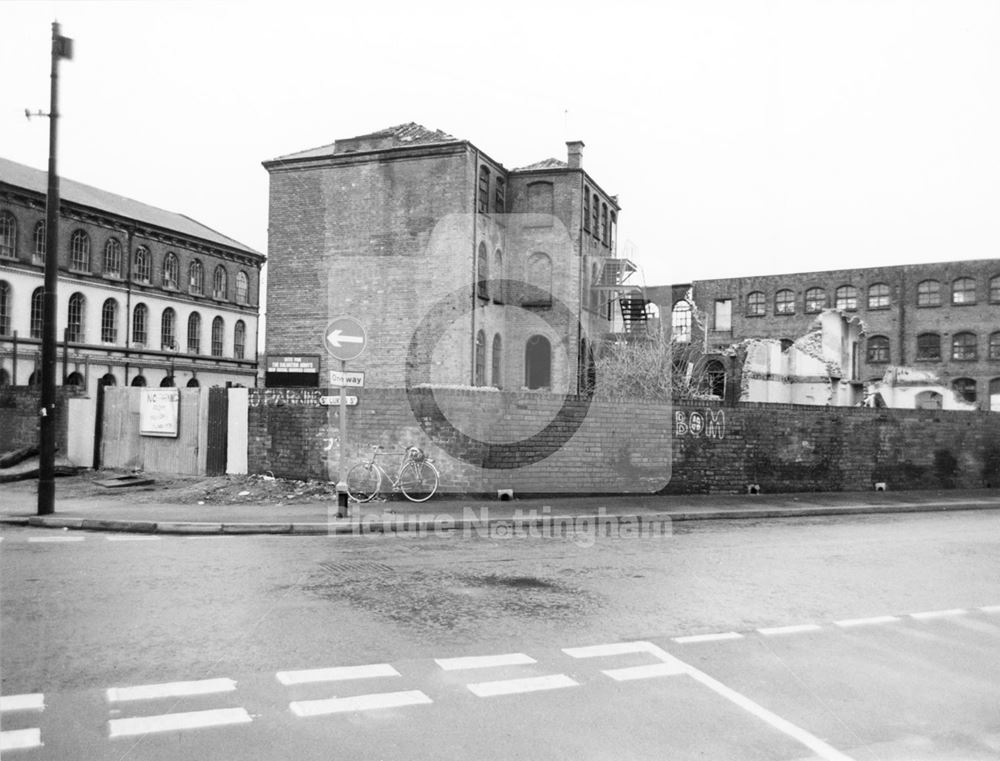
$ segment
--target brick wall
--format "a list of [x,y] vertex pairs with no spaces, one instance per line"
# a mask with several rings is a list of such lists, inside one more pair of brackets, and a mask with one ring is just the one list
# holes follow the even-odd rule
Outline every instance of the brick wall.
[[[38,444],[39,426],[40,389],[36,387],[18,386],[0,387],[0,452],[6,452]],[[59,387],[56,391],[56,442],[57,452],[63,455],[67,454],[67,433],[66,398],[71,397],[83,396],[83,392],[69,387]]]

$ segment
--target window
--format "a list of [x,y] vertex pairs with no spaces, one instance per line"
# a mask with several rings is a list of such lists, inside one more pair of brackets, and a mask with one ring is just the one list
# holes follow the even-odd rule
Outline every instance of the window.
[[888,285],[884,283],[878,283],[870,286],[868,290],[868,309],[872,310],[879,309],[884,309],[890,307],[890,289]]
[[994,378],[989,381],[989,411],[1000,412],[1000,378]]
[[66,341],[74,342],[83,342],[84,338],[84,321],[85,299],[82,293],[76,292],[69,298],[68,309]]
[[473,385],[478,386],[482,386],[486,385],[485,373],[486,369],[485,359],[486,353],[486,341],[484,332],[480,329],[477,333],[475,343],[475,361]]
[[551,346],[549,341],[545,336],[535,335],[529,338],[525,346],[525,386],[529,389],[537,389],[546,388],[551,385]]
[[140,374],[134,377],[131,382],[130,385],[134,387],[145,387],[147,384],[146,380],[144,376]]
[[962,332],[954,335],[952,341],[952,359],[962,361],[975,360],[977,357],[977,337],[974,333],[968,332]]
[[500,249],[497,249],[494,255],[494,265],[493,276],[494,280],[492,284],[492,296],[494,303],[503,303],[503,281],[504,277],[503,262],[503,257]]
[[122,247],[120,241],[115,238],[109,238],[105,245],[104,252],[103,271],[105,275],[115,277],[121,277]]
[[34,246],[33,257],[36,262],[45,262],[47,243],[47,233],[45,220],[39,222],[35,225],[34,232]]
[[481,213],[488,213],[490,172],[488,166],[481,166],[479,170],[478,201],[477,209]]
[[795,314],[795,295],[793,291],[788,289],[778,290],[775,296],[775,314]]
[[605,245],[609,245],[610,241],[609,235],[608,218],[608,209],[607,204],[602,203],[601,214],[601,231],[600,236],[602,241]]
[[503,214],[505,210],[505,180],[498,176],[495,181],[495,212],[498,214]]
[[171,289],[177,289],[179,282],[179,262],[178,258],[174,252],[168,252],[164,258],[162,272],[162,283],[164,288]]
[[886,363],[890,362],[890,342],[888,338],[884,336],[873,336],[868,339],[867,348],[867,359],[869,363]]
[[148,337],[148,310],[145,304],[139,304],[136,305],[133,311],[132,334],[132,342],[137,345],[142,346],[146,345]]
[[242,320],[238,320],[235,325],[234,332],[234,357],[238,359],[245,359],[246,328],[245,324]]
[[547,306],[552,304],[552,267],[551,260],[546,253],[535,253],[529,258],[527,271],[528,277],[528,282],[526,286],[525,303],[538,306]]
[[496,334],[493,339],[492,346],[492,358],[491,377],[492,385],[497,388],[502,388],[501,362],[502,348],[502,340],[500,335]]
[[[1000,332],[995,332],[990,334],[988,342],[988,356],[990,360],[1000,360]],[[4,332],[1,329],[0,332]]]
[[5,369],[0,368],[0,387],[7,386],[11,385],[11,377],[9,372]]
[[108,372],[99,379],[98,384],[100,387],[115,386],[117,385],[117,380],[113,373]]
[[673,340],[679,343],[687,343],[691,341],[692,329],[692,306],[688,301],[684,300],[677,301],[672,310],[672,318],[671,323]]
[[932,360],[937,361],[941,359],[940,336],[936,333],[925,333],[917,336],[917,348],[916,359],[921,360]]
[[187,330],[187,352],[193,354],[198,354],[200,350],[201,319],[199,313],[194,312],[189,315]]
[[77,230],[72,233],[70,244],[70,269],[76,271],[87,272],[90,268],[90,239],[88,234],[82,230]]
[[591,220],[590,216],[591,210],[590,190],[585,186],[584,187],[583,199],[584,203],[583,216],[584,229],[587,233],[591,231]]
[[160,387],[175,387],[175,381],[173,375],[168,375],[163,378],[160,383]]
[[237,303],[244,304],[248,304],[248,277],[245,272],[241,270],[237,273],[235,289],[236,289],[236,299]]
[[599,228],[599,200],[598,196],[595,192],[592,196],[592,233],[596,238],[599,233],[598,226]]
[[31,338],[41,339],[43,332],[44,298],[44,289],[40,287],[33,291],[31,302],[30,325],[30,334]]
[[163,311],[161,319],[161,350],[174,350],[176,347],[176,314],[173,308],[168,307]]
[[4,212],[0,214],[0,257],[11,258],[16,258],[17,226],[16,218],[10,212]]
[[140,283],[149,283],[151,278],[151,258],[149,250],[145,246],[140,246],[135,249],[133,264],[133,280]]
[[0,281],[0,335],[6,336],[11,334],[11,323],[10,319],[11,303],[11,295],[9,282],[4,281]]
[[943,405],[943,398],[941,394],[937,392],[928,390],[920,392],[915,396],[915,408],[920,409],[941,410]]
[[756,291],[747,295],[747,310],[746,314],[750,317],[765,316],[766,312],[766,297],[763,292]]
[[109,298],[104,303],[102,307],[101,334],[101,339],[103,343],[116,343],[118,339],[118,335],[117,331],[118,325],[118,304],[115,299]]
[[853,311],[857,309],[857,290],[854,286],[846,285],[836,289],[835,294],[835,308],[839,310],[849,311]]
[[196,295],[202,295],[204,287],[204,275],[203,266],[200,260],[194,260],[189,267],[189,293]]
[[1000,275],[991,278],[990,282],[989,299],[990,303],[1000,303]]
[[611,212],[610,217],[610,237],[609,246],[614,254],[616,250],[617,230],[617,220],[616,213]]
[[76,371],[74,371],[65,378],[64,385],[71,386],[82,387],[84,384],[84,378],[82,374]]
[[714,330],[719,331],[732,331],[732,299],[720,299],[715,301],[714,318]]
[[191,388],[198,388],[200,385],[199,381],[194,376],[186,382],[186,387]]
[[976,403],[977,399],[977,385],[975,380],[971,378],[956,378],[952,384],[952,388],[959,400],[972,404]]
[[212,356],[217,357],[223,356],[224,348],[224,320],[220,315],[213,319],[212,325],[211,344],[211,352]]
[[810,314],[818,313],[827,307],[827,296],[824,288],[814,287],[806,290],[805,295],[805,302],[804,307],[805,313]]
[[488,299],[488,288],[487,284],[488,276],[488,256],[485,243],[481,242],[479,246],[477,259],[476,286],[478,298]]
[[222,265],[217,265],[214,271],[213,278],[213,294],[214,298],[224,300],[228,298],[228,278],[226,270]]
[[959,278],[952,282],[952,305],[972,304],[976,304],[976,294],[975,281],[971,278]]
[[925,307],[938,306],[941,304],[940,283],[936,280],[926,280],[918,283],[917,294],[917,307]]
[[712,395],[721,399],[725,397],[726,377],[726,372],[723,363],[717,360],[712,360],[705,365],[705,390]]

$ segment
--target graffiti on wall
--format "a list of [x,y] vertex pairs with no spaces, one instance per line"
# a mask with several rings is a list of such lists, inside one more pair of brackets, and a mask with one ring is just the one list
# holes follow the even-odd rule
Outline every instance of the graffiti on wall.
[[254,388],[249,390],[248,402],[251,407],[268,406],[320,406],[320,399],[323,395],[322,389],[314,388]]
[[715,411],[707,409],[702,411],[675,411],[674,415],[675,423],[675,435],[680,436],[704,437],[706,438],[721,439],[725,438],[725,414],[724,410]]

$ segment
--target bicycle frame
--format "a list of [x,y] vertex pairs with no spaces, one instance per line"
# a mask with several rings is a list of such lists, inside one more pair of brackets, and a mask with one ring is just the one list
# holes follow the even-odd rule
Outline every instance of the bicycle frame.
[[[422,502],[430,498],[436,491],[439,481],[439,474],[431,459],[414,457],[415,448],[411,447],[401,452],[382,452],[380,446],[373,445],[370,459],[351,468],[347,475],[348,492],[351,497],[360,503],[369,501],[382,491],[382,480],[386,479],[394,492],[401,492],[409,501]],[[401,462],[394,475],[378,462],[379,454],[386,454],[402,457]]]

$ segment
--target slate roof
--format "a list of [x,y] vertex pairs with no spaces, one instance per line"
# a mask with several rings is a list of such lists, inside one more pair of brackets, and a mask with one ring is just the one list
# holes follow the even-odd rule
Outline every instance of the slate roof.
[[[261,253],[200,223],[186,215],[157,208],[138,201],[68,179],[60,176],[60,200],[98,210],[185,235],[259,256]],[[49,173],[0,157],[0,182],[46,195]]]
[[425,145],[460,142],[458,139],[440,130],[431,130],[413,121],[374,132],[340,140],[333,143],[278,157],[275,161],[298,159],[316,158],[338,153],[338,145],[368,143],[379,146],[381,150],[418,145]]
[[553,169],[564,169],[568,168],[568,164],[566,162],[553,158],[549,158],[527,166],[514,169],[513,171],[527,171]]

